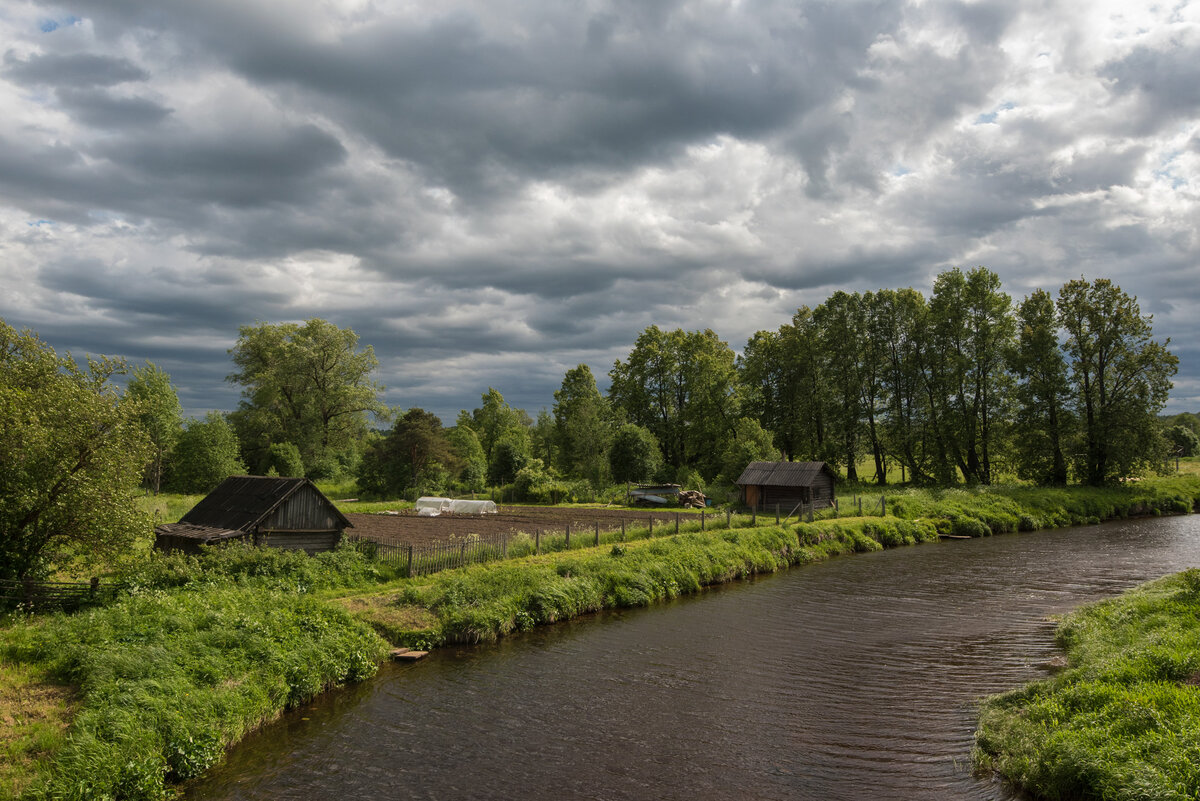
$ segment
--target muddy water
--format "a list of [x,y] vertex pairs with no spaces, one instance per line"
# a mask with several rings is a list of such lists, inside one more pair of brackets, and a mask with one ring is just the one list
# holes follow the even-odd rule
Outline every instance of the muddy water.
[[1200,566],[1200,515],[930,545],[833,560],[648,609],[601,615],[510,639],[496,646],[447,650],[413,665],[386,667],[378,678],[297,711],[236,748],[223,766],[187,793],[192,801],[223,799],[737,799],[1012,799],[1003,785],[972,775],[970,757],[976,699],[1044,675],[1037,664],[1055,655],[1049,616],[1185,567]]

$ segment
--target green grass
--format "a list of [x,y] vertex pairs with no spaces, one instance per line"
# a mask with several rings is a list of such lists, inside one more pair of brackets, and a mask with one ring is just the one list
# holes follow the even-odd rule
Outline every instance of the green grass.
[[[199,558],[151,554],[124,574],[131,593],[108,607],[23,621],[0,631],[0,656],[6,672],[18,672],[77,688],[76,711],[66,734],[29,766],[19,783],[30,785],[25,797],[40,799],[159,799],[168,795],[168,784],[197,776],[221,758],[226,748],[250,731],[331,686],[372,676],[388,646],[369,626],[354,619],[344,608],[320,599],[318,591],[375,584],[382,577],[377,567],[349,549],[310,558],[301,553],[239,547],[213,550]],[[6,745],[10,751],[29,751],[39,732],[20,732]]]
[[981,708],[975,759],[981,770],[994,770],[1025,789],[1046,798],[1085,798],[1135,800],[1197,799],[1200,792],[1200,570],[1194,569],[1143,586],[1116,599],[1079,609],[1064,620],[1056,635],[1067,656],[1068,669],[1055,677],[987,700]]
[[[12,621],[0,631],[0,676],[18,689],[0,697],[0,718],[29,721],[0,731],[10,768],[0,779],[13,795],[25,786],[27,798],[161,798],[172,783],[199,774],[247,732],[330,686],[371,675],[390,642],[415,646],[484,641],[600,609],[646,605],[728,581],[846,554],[929,541],[946,532],[981,535],[1131,515],[1188,511],[1200,497],[1200,478],[1175,478],[1104,490],[1003,488],[905,491],[888,495],[889,517],[852,517],[825,509],[815,522],[775,525],[773,513],[757,517],[712,515],[689,514],[656,526],[604,532],[597,548],[593,529],[574,532],[569,547],[562,533],[542,538],[541,554],[404,580],[350,548],[314,557],[278,549],[215,548],[198,557],[138,552],[117,570],[128,594],[110,606],[78,613]],[[510,557],[533,551],[533,539],[519,535],[509,540]],[[22,699],[37,695],[43,702],[23,713]]]

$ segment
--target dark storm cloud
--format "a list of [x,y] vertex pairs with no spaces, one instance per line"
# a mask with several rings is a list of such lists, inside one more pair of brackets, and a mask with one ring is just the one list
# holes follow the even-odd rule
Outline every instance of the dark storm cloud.
[[1197,238],[1194,231],[1200,53],[1182,26],[1171,37],[1136,19],[1114,34],[1119,17],[1050,3],[861,1],[704,3],[589,0],[574,4],[466,0],[386,12],[373,4],[92,0],[77,24],[54,28],[0,19],[13,42],[0,65],[0,88],[13,106],[0,122],[0,238],[14,299],[0,297],[0,316],[37,321],[44,337],[73,347],[152,359],[172,373],[189,410],[233,407],[238,389],[223,382],[238,325],[322,317],[355,330],[378,351],[389,402],[437,410],[473,408],[489,383],[532,412],[549,404],[564,370],[586,361],[600,377],[647,325],[713,328],[736,349],[753,330],[778,328],[798,303],[819,304],[832,290],[913,286],[927,293],[938,270],[982,263],[997,270],[1013,295],[1080,275],[1114,277],[1179,340],[1195,336]]
[[170,109],[148,99],[140,97],[116,97],[104,91],[80,90],[61,88],[55,93],[61,105],[83,125],[99,128],[142,128],[155,125],[171,113]]
[[85,53],[63,54],[50,53],[33,55],[25,59],[18,58],[11,50],[4,55],[4,65],[0,72],[5,77],[23,85],[45,85],[82,88],[87,87],[108,87],[132,81],[144,81],[151,76],[148,72],[124,58]]

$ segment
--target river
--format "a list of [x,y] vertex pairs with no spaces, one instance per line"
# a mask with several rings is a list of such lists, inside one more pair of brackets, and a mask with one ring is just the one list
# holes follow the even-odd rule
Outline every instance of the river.
[[1200,562],[1200,516],[1186,516],[933,544],[838,559],[732,585],[655,607],[602,614],[509,638],[496,645],[440,650],[419,663],[385,666],[376,680],[325,696],[245,740],[220,767],[187,791],[189,801],[248,799],[740,799],[883,800],[1013,799],[1006,786],[970,770],[976,699],[1046,675],[1038,665],[1055,654],[1051,616]]

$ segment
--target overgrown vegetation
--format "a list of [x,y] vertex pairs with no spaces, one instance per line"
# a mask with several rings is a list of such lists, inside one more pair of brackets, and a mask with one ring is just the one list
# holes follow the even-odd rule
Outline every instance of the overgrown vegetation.
[[[707,515],[704,532],[698,514],[682,515],[678,535],[673,523],[656,525],[653,539],[647,527],[604,533],[597,548],[591,532],[578,532],[568,550],[562,536],[542,538],[543,554],[406,579],[349,548],[313,557],[295,552],[238,546],[208,550],[200,557],[143,553],[131,556],[112,578],[126,587],[124,597],[109,606],[80,613],[16,620],[0,632],[0,675],[19,690],[0,697],[0,720],[19,721],[3,730],[7,759],[0,785],[31,798],[160,798],[171,784],[203,771],[244,734],[325,688],[371,675],[390,642],[420,647],[452,642],[480,642],[596,610],[643,605],[693,592],[710,585],[845,554],[918,543],[955,532],[978,536],[1034,525],[1064,525],[1107,517],[1185,511],[1200,499],[1200,477],[1150,481],[1102,490],[912,490],[889,496],[889,517],[837,517],[828,509],[815,522],[775,524],[774,514],[760,515],[754,528],[748,516]],[[530,538],[518,536],[509,541],[509,555],[533,550]]]
[[210,550],[199,558],[149,554],[129,566],[121,577],[130,591],[117,603],[71,616],[57,615],[11,625],[0,634],[0,673],[20,677],[24,687],[51,688],[59,684],[77,688],[75,715],[65,736],[55,722],[55,704],[40,713],[47,723],[15,730],[4,748],[18,758],[9,765],[5,782],[11,793],[26,788],[26,797],[40,799],[163,799],[168,784],[196,776],[220,759],[226,747],[258,726],[334,685],[361,680],[373,674],[388,645],[367,626],[314,595],[316,590],[372,584],[380,578],[379,568],[349,549],[310,558],[301,553],[236,547]]
[[1067,616],[1058,629],[1057,640],[1066,652],[1068,668],[1055,677],[987,700],[981,710],[975,758],[980,769],[997,771],[1016,784],[1044,798],[1150,799],[1196,799],[1200,792],[1200,570],[1193,569],[1144,586],[1112,600],[1086,607]]

